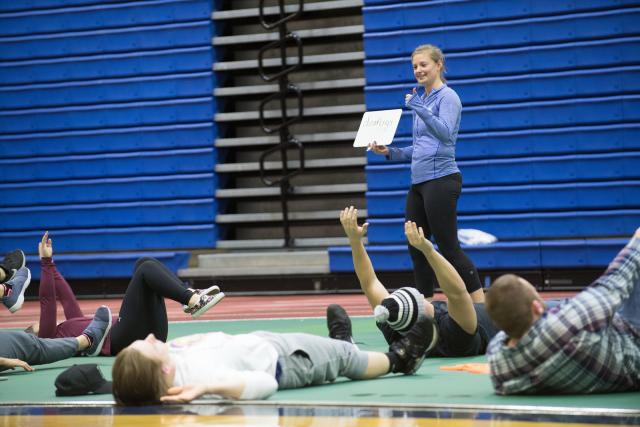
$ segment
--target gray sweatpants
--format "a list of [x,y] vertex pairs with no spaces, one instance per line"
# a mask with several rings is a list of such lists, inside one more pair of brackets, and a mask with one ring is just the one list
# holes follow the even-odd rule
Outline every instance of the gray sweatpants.
[[[51,363],[72,357],[77,351],[78,341],[74,338],[64,338],[46,339],[21,331],[0,331],[0,357],[20,359],[26,362],[30,365],[37,365]],[[8,369],[0,366],[0,371]]]
[[302,333],[274,333],[261,331],[253,333],[266,339],[277,349],[279,357],[278,361],[281,368],[281,375],[279,379],[279,389],[297,388],[334,381],[339,376],[343,376],[353,379],[362,379],[368,364],[368,355],[349,342]]

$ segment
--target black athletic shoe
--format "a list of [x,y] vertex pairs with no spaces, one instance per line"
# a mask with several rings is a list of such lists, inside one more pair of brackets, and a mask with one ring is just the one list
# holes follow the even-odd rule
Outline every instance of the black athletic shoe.
[[388,323],[379,323],[375,322],[377,327],[382,333],[387,343],[387,344],[391,345],[395,341],[400,339],[404,336],[398,332],[391,327]]
[[413,374],[419,369],[425,357],[436,345],[438,338],[437,328],[434,319],[421,315],[414,325],[405,336],[391,344],[390,351],[396,354],[400,360],[400,363],[394,367],[393,372],[401,372],[408,375]]
[[332,304],[327,307],[327,325],[329,332],[329,337],[335,339],[341,340],[355,344],[352,335],[352,326],[350,318],[342,306],[336,304]]
[[22,250],[17,249],[5,255],[4,259],[0,262],[0,266],[4,267],[8,272],[8,276],[4,279],[6,283],[11,280],[14,276],[17,270],[23,268],[26,264],[26,259],[24,254]]

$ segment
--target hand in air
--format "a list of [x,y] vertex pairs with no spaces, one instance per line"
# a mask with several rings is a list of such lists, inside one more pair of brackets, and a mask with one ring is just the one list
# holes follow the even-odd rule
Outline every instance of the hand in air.
[[38,245],[38,252],[40,258],[48,258],[52,257],[53,252],[52,245],[52,240],[48,236],[48,231],[46,231]]
[[357,209],[352,206],[344,209],[340,214],[340,221],[347,236],[350,240],[361,240],[366,234],[369,223],[365,223],[361,226],[358,225],[357,220]]
[[408,241],[410,245],[423,252],[429,252],[435,249],[434,248],[432,242],[425,237],[422,227],[418,227],[416,223],[408,220],[405,224],[405,234]]

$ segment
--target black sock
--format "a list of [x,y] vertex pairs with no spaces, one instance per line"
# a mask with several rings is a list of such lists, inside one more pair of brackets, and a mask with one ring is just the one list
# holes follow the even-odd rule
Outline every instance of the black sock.
[[388,357],[390,364],[389,372],[393,373],[398,372],[399,372],[399,368],[402,364],[402,360],[400,358],[396,353],[392,352],[388,352],[384,354]]
[[93,339],[89,334],[85,333],[82,334],[88,339],[89,345],[84,351],[85,351],[92,347],[93,343]]

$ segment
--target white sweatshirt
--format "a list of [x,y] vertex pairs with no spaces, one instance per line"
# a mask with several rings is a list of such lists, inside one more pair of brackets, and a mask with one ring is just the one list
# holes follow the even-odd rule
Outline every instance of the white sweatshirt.
[[212,385],[222,382],[230,382],[241,381],[245,386],[240,398],[248,400],[263,399],[268,397],[277,391],[278,385],[275,376],[278,354],[275,348],[267,340],[252,334],[230,335],[219,332],[215,332],[182,337],[169,341],[170,356],[175,363],[176,371],[174,382],[174,386],[181,386],[189,384]]

